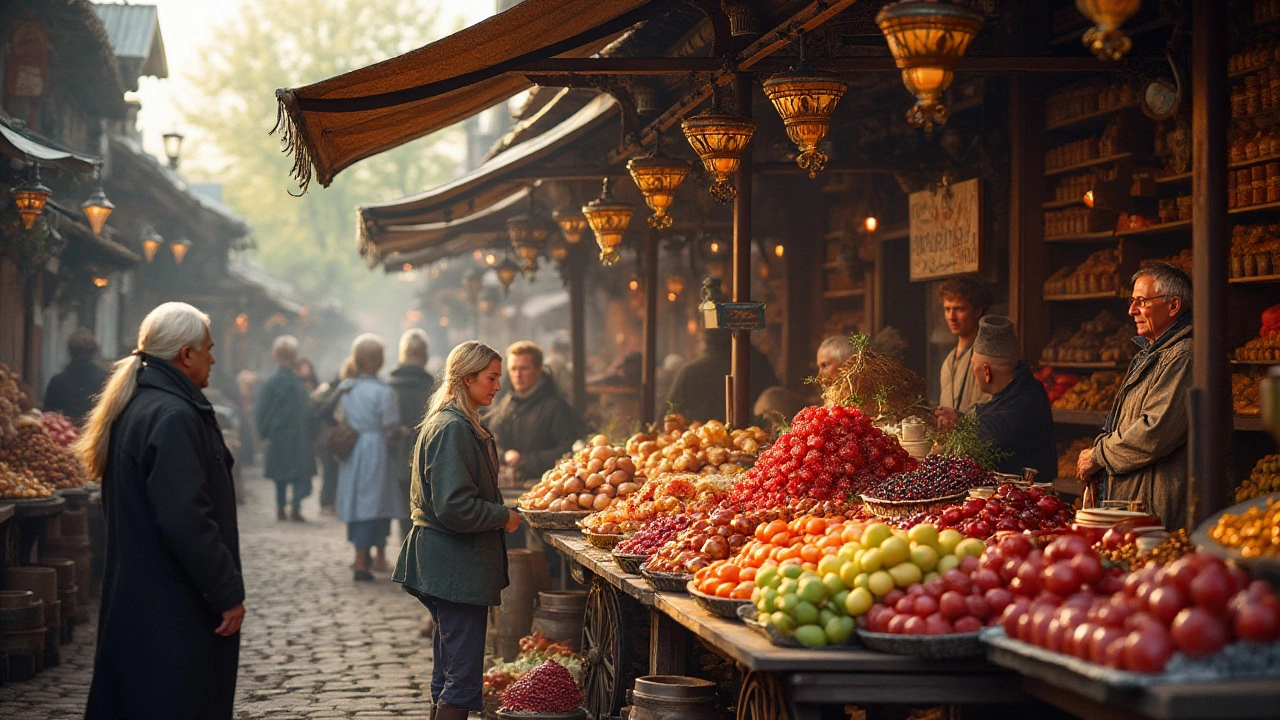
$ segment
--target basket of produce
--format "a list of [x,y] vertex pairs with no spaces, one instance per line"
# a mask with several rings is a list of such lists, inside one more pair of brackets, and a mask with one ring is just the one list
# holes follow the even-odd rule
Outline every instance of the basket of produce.
[[664,592],[685,593],[687,584],[693,578],[693,574],[652,571],[648,570],[647,565],[642,568],[641,574],[650,584],[656,590]]
[[[837,643],[816,643],[816,638],[810,638],[812,644],[802,644],[795,635],[789,635],[781,631],[778,626],[768,621],[753,604],[749,603],[737,609],[737,617],[749,628],[766,638],[774,645],[791,648],[800,648],[812,650],[847,650],[856,645],[856,637],[851,630],[844,641]],[[801,631],[802,635],[807,637],[808,631]]]
[[932,511],[941,507],[951,505],[959,502],[968,496],[968,491],[941,497],[928,498],[921,500],[886,500],[870,496],[865,494],[860,496],[867,511],[878,517],[885,518],[904,518]]
[[576,512],[572,511],[538,511],[519,507],[518,512],[524,517],[531,527],[542,530],[571,530],[579,528],[577,523],[591,513],[587,511]]
[[911,635],[888,633],[881,633],[858,630],[857,635],[862,644],[870,649],[890,654],[910,656],[935,660],[965,658],[982,656],[985,652],[985,648],[980,638],[980,632],[956,633],[932,636],[928,635]]
[[750,598],[739,598],[723,597],[709,594],[699,591],[695,580],[690,580],[686,586],[686,590],[694,599],[696,603],[710,614],[727,618],[738,618],[738,608],[752,605]]
[[585,708],[578,708],[567,712],[539,713],[520,712],[507,710],[499,708],[494,715],[499,720],[587,720],[588,716]]
[[1206,520],[1193,534],[1192,539],[1197,547],[1220,558],[1232,560],[1247,569],[1256,577],[1268,580],[1273,584],[1280,584],[1280,493],[1238,504],[1218,513]]
[[993,474],[987,471],[976,461],[967,457],[944,455],[933,455],[920,460],[917,466],[869,489],[860,496],[867,510],[878,517],[901,518],[923,513],[964,500],[973,488],[993,485]]
[[619,542],[623,540],[626,536],[622,534],[605,534],[592,532],[583,528],[582,533],[590,545],[599,549],[608,551],[613,549]]
[[[733,430],[716,420],[690,424],[680,414],[667,414],[663,419],[661,432],[654,431],[637,433],[627,440],[626,449],[636,461],[638,473],[652,479],[670,473],[718,474],[728,476],[738,475],[751,467],[759,450],[770,438],[766,430],[755,426]],[[677,454],[663,453],[664,448],[677,444],[681,451]]]
[[616,549],[610,554],[616,565],[625,573],[631,575],[640,575],[642,567],[652,555],[645,554],[637,554],[619,553]]
[[593,512],[602,511],[639,489],[640,485],[635,476],[633,463],[623,447],[611,447],[607,436],[597,435],[590,439],[590,444],[570,457],[563,460],[543,475],[540,481],[519,497],[518,506],[524,510],[578,513],[579,519]]

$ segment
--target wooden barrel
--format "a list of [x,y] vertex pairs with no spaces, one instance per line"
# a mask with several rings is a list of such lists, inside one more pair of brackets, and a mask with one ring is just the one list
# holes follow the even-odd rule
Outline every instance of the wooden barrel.
[[46,627],[43,602],[37,601],[27,607],[0,608],[0,633],[42,629]]
[[541,551],[522,549],[513,549],[507,551],[509,584],[501,593],[501,605],[491,614],[494,655],[508,661],[513,660],[519,653],[519,640],[530,633],[533,617],[535,599],[538,592],[549,588],[550,581],[545,556]]
[[36,566],[53,568],[56,573],[58,590],[76,586],[76,564],[73,560],[66,558],[46,555],[42,555]]
[[76,616],[78,602],[77,595],[78,589],[75,585],[65,589],[60,588],[58,592],[61,609],[60,643],[64,645],[74,641],[74,627],[79,622]]
[[21,608],[28,607],[34,603],[36,599],[35,594],[28,590],[0,590],[0,609],[11,608]]
[[59,666],[61,659],[60,648],[61,644],[62,628],[61,601],[56,600],[46,605],[45,619],[46,623],[45,634],[45,641],[43,653],[43,664],[45,668]]
[[43,669],[44,650],[48,631],[42,627],[29,630],[0,632],[0,652],[8,656],[8,679],[12,681],[28,680]]
[[533,615],[531,630],[541,632],[548,638],[569,646],[577,652],[580,648],[586,600],[586,591],[545,591],[538,593],[538,603]]
[[57,573],[53,568],[43,567],[11,567],[4,570],[5,581],[4,588],[10,590],[28,590],[34,593],[35,597],[45,602],[46,606],[50,603],[57,601]]
[[719,716],[715,703],[716,684],[712,682],[693,677],[654,675],[637,678],[634,685],[630,715],[631,720],[717,720]]
[[[71,584],[78,587],[77,606],[87,609],[92,600],[89,593],[89,588],[92,583],[92,553],[89,535],[68,536],[64,534],[59,537],[47,538],[42,542],[40,552],[42,558],[66,558],[74,563],[74,580]],[[89,618],[79,611],[78,621],[85,622]]]
[[61,537],[87,537],[89,531],[88,514],[85,509],[64,510],[58,517],[58,532]]

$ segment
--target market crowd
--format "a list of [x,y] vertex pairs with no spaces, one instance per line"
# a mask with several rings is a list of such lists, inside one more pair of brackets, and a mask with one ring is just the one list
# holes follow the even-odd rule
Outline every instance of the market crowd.
[[[427,372],[429,350],[426,333],[412,329],[399,338],[395,367],[382,378],[388,348],[376,334],[359,335],[337,377],[321,384],[292,336],[278,337],[270,348],[275,370],[252,399],[252,426],[265,445],[264,475],[275,483],[277,516],[281,522],[305,522],[300,505],[321,475],[320,507],[343,522],[353,550],[353,581],[367,582],[386,572],[424,605],[432,620],[434,669],[431,690],[433,719],[461,720],[480,708],[486,616],[507,583],[506,544],[521,518],[504,505],[498,478],[537,479],[586,432],[534,342],[518,342],[501,353],[478,341],[464,342],[451,350],[439,379]],[[97,348],[91,335],[73,334],[70,365],[49,383],[48,406],[81,419],[85,429],[76,449],[91,477],[101,479],[107,531],[106,570],[87,718],[232,717],[241,624],[246,613],[236,517],[235,462],[206,391],[215,356],[208,315],[185,303],[166,303],[152,310],[138,329],[136,349],[106,372],[94,370]],[[1079,458],[1077,475],[1097,496],[1141,501],[1172,529],[1187,524],[1186,394],[1191,382],[1191,283],[1185,272],[1155,263],[1134,274],[1129,309],[1139,347],[1101,433]],[[981,435],[1002,451],[1001,472],[1056,475],[1051,412],[1045,388],[1031,373],[1012,321],[991,313],[991,293],[977,279],[961,278],[943,283],[937,300],[956,344],[942,363],[936,421],[944,429],[971,415]],[[708,330],[704,354],[675,372],[668,395],[692,419],[709,419],[723,412],[729,336]],[[788,417],[806,402],[780,389],[764,355],[752,349],[752,397],[758,414],[772,411]],[[815,360],[820,375],[835,374],[856,350],[847,337],[822,341]],[[394,520],[403,538],[394,570],[385,551]],[[872,346],[885,354],[901,353],[900,337],[884,336]]]

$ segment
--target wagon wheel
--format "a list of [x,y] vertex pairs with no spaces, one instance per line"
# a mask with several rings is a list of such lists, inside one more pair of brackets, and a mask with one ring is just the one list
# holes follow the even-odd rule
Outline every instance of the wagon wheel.
[[620,712],[626,689],[621,680],[624,673],[623,664],[629,652],[629,637],[621,628],[621,613],[617,591],[599,578],[593,578],[587,597],[583,627],[582,650],[588,661],[584,686],[586,707],[593,717],[600,718],[615,716]]
[[743,681],[737,705],[736,720],[782,720],[793,717],[789,707],[783,686],[775,674],[752,671]]

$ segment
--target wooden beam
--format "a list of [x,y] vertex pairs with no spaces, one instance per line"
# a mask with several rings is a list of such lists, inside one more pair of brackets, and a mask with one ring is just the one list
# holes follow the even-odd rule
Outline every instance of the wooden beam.
[[649,228],[643,251],[643,282],[645,297],[645,313],[643,319],[642,374],[642,392],[640,414],[640,421],[646,425],[655,421],[656,389],[656,371],[658,304],[658,279],[659,247],[661,240],[661,233],[658,229]]
[[[751,300],[751,278],[753,149],[755,145],[749,144],[742,154],[740,165],[734,177],[736,196],[733,207],[732,278],[732,301],[747,302]],[[734,332],[732,340],[732,359],[731,363],[733,399],[731,425],[740,429],[749,426],[753,408],[750,404],[750,332]],[[735,112],[744,117],[752,117],[752,73],[738,73],[735,78]]]
[[724,68],[724,60],[717,58],[646,57],[630,58],[592,57],[588,58],[549,58],[530,63],[519,68],[518,72],[536,82],[531,76],[572,74],[577,75],[684,75],[695,72],[713,72]]
[[[537,61],[521,67],[517,71],[536,84],[558,86],[556,76],[679,76],[694,73],[717,73],[724,70],[724,60],[715,58],[643,57],[633,58],[591,58],[553,58]],[[1149,58],[1127,58],[1119,62],[1105,63],[1091,56],[966,56],[958,63],[957,72],[982,73],[1065,73],[1088,72],[1132,72],[1138,61]],[[897,73],[899,69],[891,55],[847,57],[814,61],[814,65],[822,69],[843,73]],[[784,71],[796,63],[793,57],[761,57],[751,65],[758,74]]]
[[573,405],[580,417],[585,415],[587,401],[585,380],[587,365],[585,346],[585,310],[586,298],[585,281],[589,254],[582,241],[577,244],[569,246],[568,271],[570,306],[570,332],[571,360],[573,364],[572,381]]

